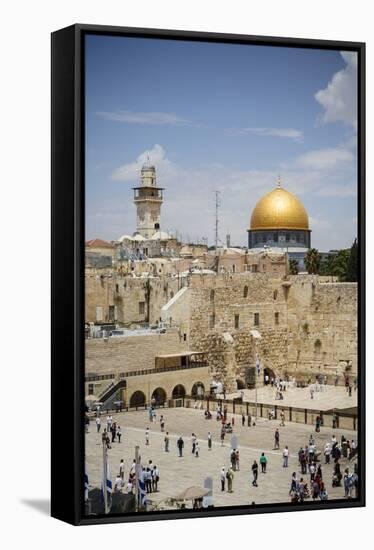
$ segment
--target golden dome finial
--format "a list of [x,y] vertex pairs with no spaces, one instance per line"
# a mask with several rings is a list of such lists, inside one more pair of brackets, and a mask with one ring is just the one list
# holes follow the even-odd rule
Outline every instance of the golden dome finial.
[[280,174],[278,174],[277,181],[277,187],[280,188],[281,186],[281,178]]

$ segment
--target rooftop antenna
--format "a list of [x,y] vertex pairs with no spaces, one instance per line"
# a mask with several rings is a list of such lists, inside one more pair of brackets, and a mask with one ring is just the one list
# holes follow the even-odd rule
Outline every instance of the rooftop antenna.
[[217,190],[213,193],[215,193],[215,251],[217,255],[218,243],[219,238],[218,236],[219,218],[218,211],[219,213],[219,208],[221,205],[220,195],[220,191]]

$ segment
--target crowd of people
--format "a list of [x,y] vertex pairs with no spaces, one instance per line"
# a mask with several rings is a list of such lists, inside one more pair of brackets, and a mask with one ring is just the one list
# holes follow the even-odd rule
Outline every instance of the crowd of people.
[[[334,432],[330,440],[326,441],[323,447],[317,448],[315,437],[312,433],[307,441],[296,452],[300,472],[293,471],[288,495],[293,503],[303,502],[307,499],[324,501],[329,499],[328,487],[343,487],[346,499],[357,497],[358,491],[358,473],[357,464],[349,465],[357,453],[357,442],[342,435],[339,442]],[[160,470],[151,460],[145,465],[140,462],[137,470],[135,458],[126,473],[125,459],[120,459],[114,485],[114,491],[131,494],[135,492],[137,475],[144,483],[146,494],[159,492]],[[106,416],[105,428],[99,412],[95,417],[96,430],[107,450],[121,443],[122,431],[119,422],[113,419],[111,413]],[[231,435],[231,447],[227,466],[222,466],[219,475],[221,492],[234,492],[234,480],[236,473],[240,471],[240,453],[238,447],[232,447],[236,437]],[[281,446],[281,430],[283,439],[287,432],[282,430],[285,425],[285,412],[281,410],[277,417],[270,408],[268,419],[279,421],[279,427],[275,427],[273,451],[279,451],[282,467],[288,469],[291,456],[289,447],[286,443]],[[244,464],[243,469],[249,468],[250,482],[253,487],[259,487],[259,471],[261,476],[268,473],[269,461],[268,457],[264,451],[259,453],[258,460],[254,459],[252,464]],[[226,434],[235,432],[235,416],[229,421],[227,407],[219,403],[216,410],[216,421],[220,423],[219,431],[221,446],[223,446]],[[176,441],[176,455],[183,459],[185,451],[185,438],[191,445],[189,452],[198,460],[201,452],[201,446],[195,431],[188,437],[179,434]],[[164,414],[160,414],[158,421],[160,431],[163,435],[163,448],[165,453],[170,453],[170,436],[166,428],[167,421]],[[257,426],[250,415],[243,412],[239,418],[242,428]],[[211,452],[213,448],[213,432],[208,430],[202,450]],[[333,464],[332,478],[325,480],[322,470],[322,460],[327,465]],[[152,404],[147,411],[149,422],[157,422],[158,412]],[[152,433],[147,425],[144,432],[144,446],[150,448]],[[321,416],[316,416],[315,430],[318,434],[323,423]],[[204,411],[205,418],[209,420],[213,417],[211,412]],[[344,460],[344,466],[340,465]]]

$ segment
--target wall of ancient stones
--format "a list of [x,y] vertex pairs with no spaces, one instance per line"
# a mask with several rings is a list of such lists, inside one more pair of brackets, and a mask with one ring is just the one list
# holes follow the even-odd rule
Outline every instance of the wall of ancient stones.
[[[121,325],[128,326],[149,322],[153,324],[159,321],[161,307],[171,299],[185,281],[174,277],[141,277],[122,276],[110,270],[87,270],[85,280],[85,322],[97,322],[97,307],[101,307],[103,312],[103,322],[116,321]],[[110,307],[115,308],[115,319],[111,318]]]

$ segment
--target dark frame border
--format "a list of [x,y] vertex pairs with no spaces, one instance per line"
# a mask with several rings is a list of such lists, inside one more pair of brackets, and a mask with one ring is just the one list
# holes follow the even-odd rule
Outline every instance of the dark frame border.
[[[52,53],[51,57],[52,113],[51,119],[52,161],[51,177],[52,181],[52,250],[51,313],[52,317],[51,348],[51,516],[75,525],[79,525],[235,515],[259,513],[330,509],[365,506],[365,434],[366,430],[365,419],[365,219],[365,43],[294,38],[265,37],[245,35],[76,24],[51,34]],[[359,498],[348,501],[343,499],[314,503],[295,504],[288,503],[221,507],[208,511],[168,511],[89,517],[84,515],[83,489],[84,469],[84,279],[84,246],[85,222],[84,209],[85,165],[84,143],[84,37],[89,34],[159,39],[259,45],[311,49],[323,49],[353,51],[358,52],[358,219],[357,232],[359,249],[358,324],[358,350],[359,378],[358,392],[359,414]]]

